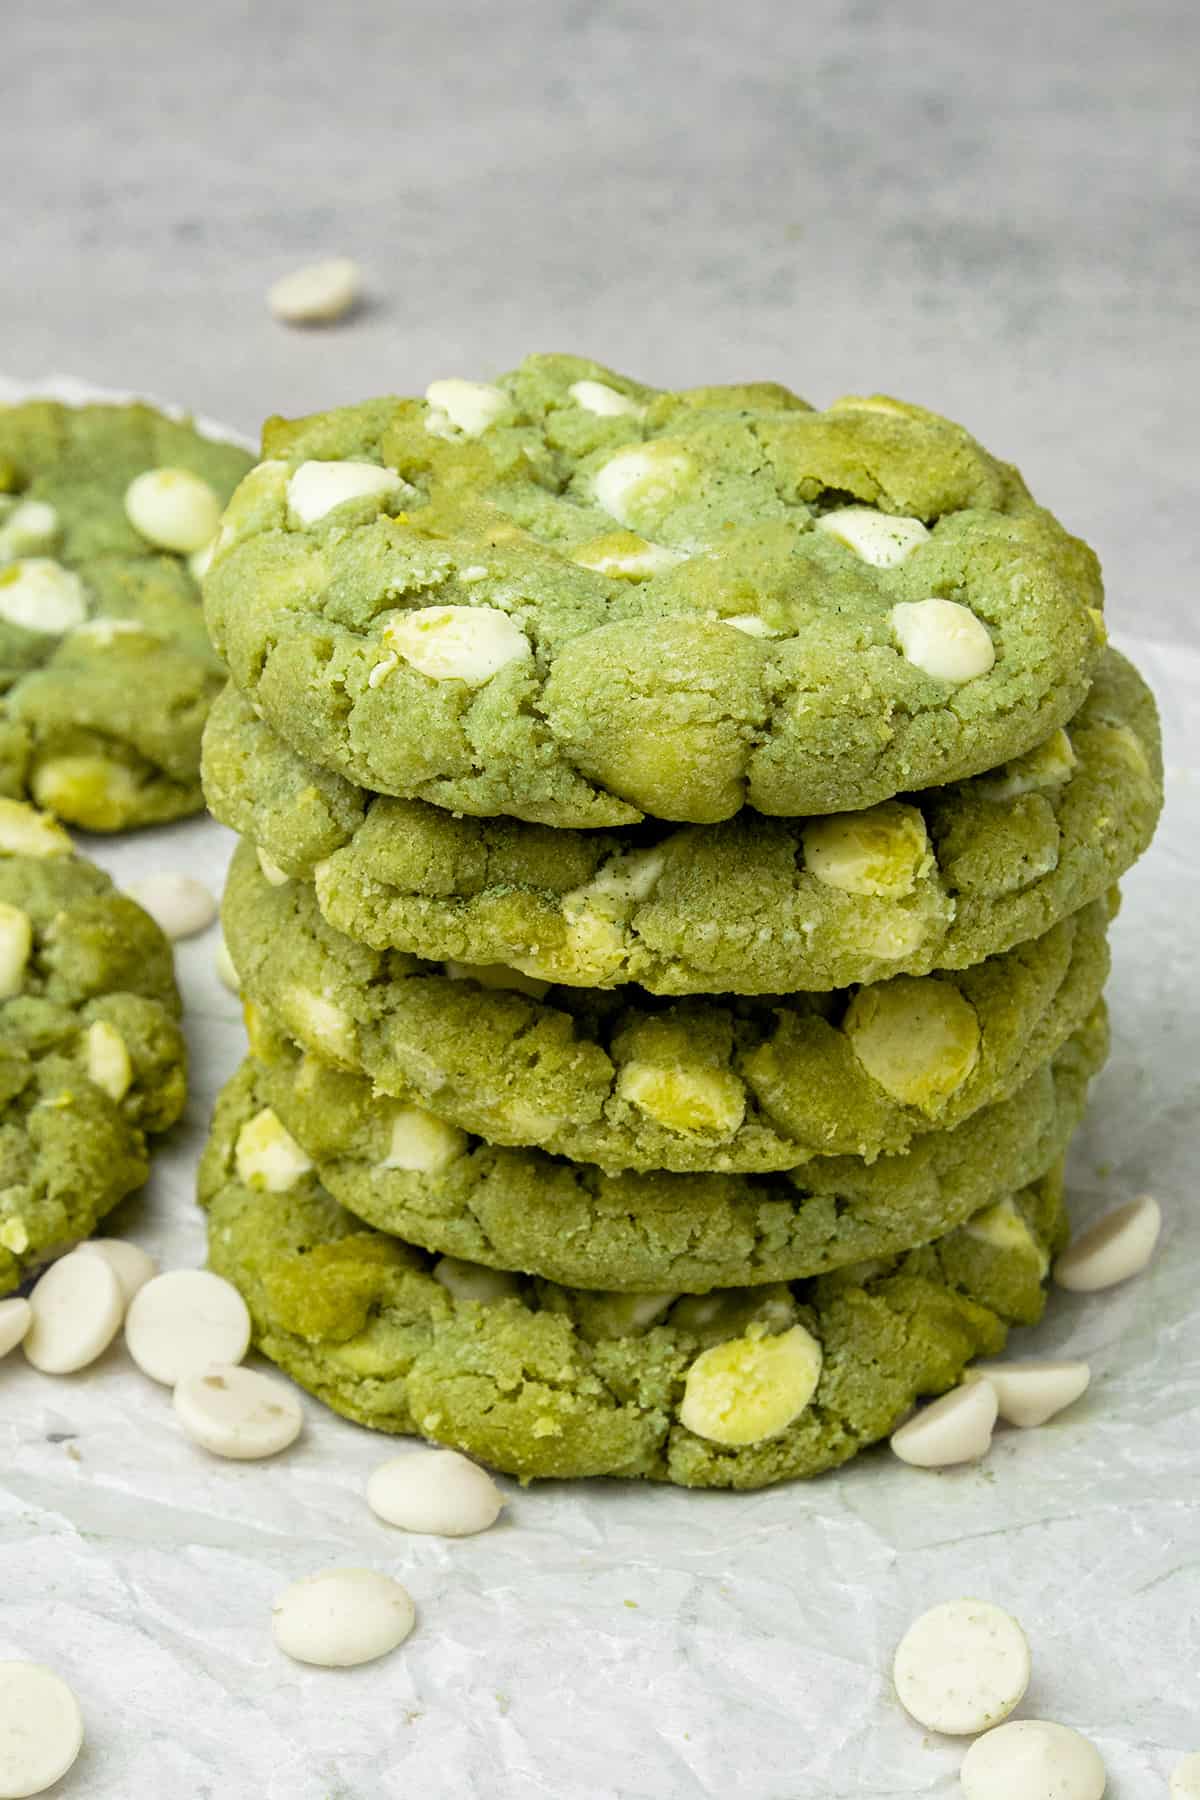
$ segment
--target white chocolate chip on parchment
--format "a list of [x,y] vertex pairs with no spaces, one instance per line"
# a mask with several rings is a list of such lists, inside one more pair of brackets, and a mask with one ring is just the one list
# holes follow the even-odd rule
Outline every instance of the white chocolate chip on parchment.
[[1186,1756],[1173,1770],[1170,1777],[1169,1800],[1200,1800],[1200,1751]]
[[923,1408],[893,1433],[890,1440],[891,1448],[901,1460],[918,1467],[939,1468],[977,1460],[983,1457],[990,1447],[998,1410],[996,1394],[985,1381],[960,1386]]
[[1054,1262],[1054,1278],[1059,1286],[1074,1292],[1096,1292],[1118,1284],[1142,1272],[1151,1260],[1162,1229],[1162,1213],[1158,1202],[1150,1195],[1143,1195],[1107,1214],[1075,1240]]
[[18,1296],[10,1296],[0,1301],[0,1358],[6,1356],[21,1343],[28,1332],[32,1323],[33,1314],[28,1299]]
[[1043,1424],[1080,1398],[1090,1384],[1090,1366],[1082,1360],[1058,1360],[1014,1359],[1008,1362],[977,1362],[966,1372],[965,1381],[986,1380],[996,1393],[1000,1418],[1016,1427],[1033,1428]]
[[328,258],[299,268],[275,281],[268,290],[268,305],[274,317],[284,323],[298,325],[330,323],[344,317],[355,305],[360,294],[361,277],[359,267],[351,258]]
[[1031,1654],[1025,1634],[1017,1621],[996,1605],[972,1599],[962,1599],[939,1604],[920,1616],[903,1636],[894,1657],[893,1674],[897,1694],[906,1711],[926,1729],[950,1735],[975,1735],[1003,1722],[1024,1697],[1031,1675]]
[[449,1537],[471,1536],[494,1525],[504,1505],[504,1496],[488,1473],[464,1455],[452,1449],[428,1448],[411,1450],[378,1466],[367,1480],[366,1499],[373,1512],[386,1522],[408,1532]]
[[906,660],[935,679],[961,684],[986,674],[995,664],[995,649],[991,636],[983,622],[965,606],[947,599],[932,597],[918,602],[902,602],[893,607],[890,614],[892,628]]
[[72,1690],[52,1670],[29,1661],[0,1661],[0,1795],[17,1800],[42,1793],[57,1784],[75,1762],[83,1745],[84,1727],[79,1705]]
[[277,1379],[235,1364],[215,1364],[186,1374],[173,1389],[173,1407],[185,1432],[192,1440],[211,1453],[232,1460],[254,1460],[275,1455],[295,1441],[303,1425],[303,1411],[294,1389]]
[[200,1269],[181,1269],[159,1274],[145,1284],[134,1297],[125,1320],[125,1342],[134,1361],[149,1377],[172,1388],[187,1375],[216,1363],[241,1363],[249,1347],[251,1332],[250,1314],[237,1288],[214,1273]]
[[395,1649],[410,1633],[415,1622],[415,1608],[406,1590],[397,1582],[371,1569],[352,1568],[323,1571],[290,1585],[274,1602],[271,1625],[276,1645],[293,1660],[325,1667],[350,1667],[371,1661]]
[[155,922],[171,941],[189,938],[206,929],[217,917],[217,905],[212,893],[202,882],[184,874],[166,870],[154,872],[130,883],[125,891]]
[[40,1278],[29,1296],[33,1317],[22,1348],[32,1366],[49,1374],[74,1373],[97,1359],[107,1349],[120,1328],[125,1309],[120,1284],[114,1271],[100,1258],[72,1253],[55,1262]]
[[967,1752],[959,1774],[964,1800],[1102,1800],[1107,1783],[1103,1762],[1093,1745],[1074,1730],[1046,1720],[1010,1721],[976,1739]]
[[102,1238],[84,1239],[77,1247],[76,1253],[101,1257],[113,1269],[121,1289],[124,1303],[127,1309],[134,1296],[158,1271],[157,1261],[139,1246],[125,1240]]

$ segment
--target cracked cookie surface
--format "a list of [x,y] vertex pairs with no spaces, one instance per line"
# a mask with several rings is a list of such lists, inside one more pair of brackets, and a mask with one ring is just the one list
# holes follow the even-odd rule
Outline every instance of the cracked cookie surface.
[[[221,669],[208,641],[196,580],[186,552],[159,541],[164,537],[191,543],[197,530],[216,529],[220,509],[251,462],[246,453],[142,405],[77,407],[38,401],[0,409],[0,793],[18,799],[29,797],[75,825],[100,833],[156,823],[202,810],[198,751],[204,720],[221,683]],[[133,483],[150,476],[139,501],[126,505]],[[179,535],[180,497],[190,513]],[[156,534],[152,539],[134,525],[134,517]]]
[[268,420],[262,458],[229,505],[204,593],[212,635],[236,683],[295,751],[367,788],[479,816],[506,815],[559,827],[606,827],[647,817],[712,824],[749,807],[780,817],[836,812],[971,775],[1027,751],[1078,709],[1104,642],[1097,560],[1031,499],[1019,476],[948,420],[893,400],[846,398],[819,412],[775,383],[657,392],[577,357],[536,355],[496,383],[433,382],[424,400],[386,398],[297,421]]
[[238,1152],[244,1130],[262,1114],[262,1094],[249,1067],[224,1090],[201,1171],[200,1198],[208,1211],[210,1265],[244,1292],[260,1350],[334,1409],[375,1429],[428,1436],[524,1478],[610,1475],[665,1480],[687,1486],[755,1488],[835,1467],[890,1431],[918,1397],[952,1387],[972,1358],[1001,1350],[1010,1323],[1031,1321],[1041,1312],[1045,1271],[1066,1233],[1058,1168],[962,1229],[890,1261],[855,1265],[816,1280],[688,1297],[666,1292],[649,1297],[590,1292],[438,1261],[396,1238],[370,1231],[335,1203],[302,1160],[283,1168]]

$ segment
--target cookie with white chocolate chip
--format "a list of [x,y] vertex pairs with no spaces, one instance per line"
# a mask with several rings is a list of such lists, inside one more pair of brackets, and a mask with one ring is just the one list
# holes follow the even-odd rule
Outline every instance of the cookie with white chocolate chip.
[[475,972],[362,947],[326,924],[304,882],[271,882],[245,844],[233,858],[224,904],[225,935],[246,997],[265,1006],[306,1051],[370,1079],[379,1093],[428,1107],[448,1123],[498,1144],[534,1146],[607,1168],[755,1172],[794,1168],[816,1156],[894,1154],[930,1131],[946,1130],[1014,1091],[1082,1025],[1098,1002],[1108,970],[1106,906],[1098,902],[1038,938],[962,973],[896,978],[848,992],[730,1001],[709,997],[663,1002],[635,988],[604,991],[543,987],[505,971]]
[[43,1263],[87,1235],[148,1174],[147,1136],[166,1130],[181,1114],[186,1094],[186,1059],[170,945],[154,922],[97,867],[72,853],[70,838],[54,820],[22,803],[0,798],[0,1293],[10,1290]]
[[[496,1147],[454,1127],[416,1101],[379,1097],[366,1079],[304,1054],[257,1008],[250,1012],[254,1075],[265,1107],[238,1137],[239,1168],[252,1186],[287,1186],[297,1169],[315,1168],[335,1199],[369,1224],[433,1251],[497,1269],[519,1268],[569,1285],[637,1293],[692,1291],[805,1277],[928,1242],[979,1214],[996,1240],[1015,1244],[1021,1231],[1004,1198],[1058,1161],[1084,1112],[1088,1082],[1105,1059],[1108,1027],[1100,1007],[1073,1037],[1007,1100],[983,1109],[952,1131],[929,1133],[904,1154],[888,1154],[869,1164],[853,1156],[821,1157],[785,1174],[617,1173],[535,1151]],[[1043,1261],[1034,1257],[1032,1294],[1039,1306]]]
[[792,823],[747,813],[719,827],[667,829],[645,826],[614,832],[569,832],[510,821],[460,818],[419,802],[378,797],[295,755],[232,688],[218,699],[205,734],[203,777],[216,816],[255,840],[280,872],[312,880],[325,918],[362,943],[470,965],[507,964],[540,981],[595,988],[634,982],[657,993],[771,993],[841,987],[898,974],[968,966],[1038,935],[1103,894],[1148,846],[1162,801],[1159,733],[1153,698],[1129,662],[1109,651],[1079,712],[1033,752],[995,772],[855,813]]
[[590,829],[655,818],[713,824],[749,807],[788,818],[865,808],[900,793],[958,780],[1030,750],[1078,709],[1105,641],[1096,558],[1031,499],[1019,476],[948,420],[894,400],[846,398],[819,412],[775,383],[658,392],[575,356],[534,356],[495,383],[436,380],[421,399],[382,399],[297,421],[268,421],[262,458],[229,505],[205,591],[210,628],[235,682],[295,751],[367,788],[468,813]]
[[113,831],[167,820],[202,809],[198,773],[200,733],[221,676],[204,627],[195,563],[216,532],[221,510],[250,461],[243,450],[210,439],[144,405],[69,407],[42,400],[0,410],[0,794],[32,799],[69,822],[93,831]]
[[1040,1312],[1043,1272],[1065,1229],[1059,1169],[1002,1202],[1024,1229],[1022,1241],[969,1226],[895,1259],[857,1264],[813,1281],[683,1296],[672,1291],[634,1297],[557,1285],[431,1257],[399,1239],[369,1230],[332,1201],[301,1154],[265,1181],[239,1149],[243,1132],[265,1109],[254,1071],[247,1068],[220,1099],[200,1178],[212,1267],[239,1287],[249,1303],[258,1348],[332,1408],[375,1429],[427,1436],[524,1478],[610,1475],[664,1480],[687,1486],[754,1488],[836,1467],[895,1427],[917,1397],[951,1388],[972,1358],[997,1352],[1011,1322]]

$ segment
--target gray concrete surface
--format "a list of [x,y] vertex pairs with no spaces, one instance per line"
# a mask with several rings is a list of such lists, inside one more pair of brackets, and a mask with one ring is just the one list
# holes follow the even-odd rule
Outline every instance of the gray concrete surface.
[[[1194,119],[1200,9],[1188,0],[1061,0],[982,6],[971,0],[657,0],[346,0],[321,6],[112,0],[102,7],[43,0],[10,19],[0,80],[0,238],[5,248],[0,371],[29,378],[54,368],[175,398],[251,429],[267,411],[297,412],[450,373],[489,374],[533,348],[578,348],[664,383],[775,375],[818,401],[843,390],[884,388],[949,411],[1022,466],[1036,492],[1101,548],[1119,626],[1200,644],[1197,411],[1200,173]],[[300,335],[270,321],[262,297],[271,279],[317,252],[357,256],[370,272],[372,304],[352,326]]]

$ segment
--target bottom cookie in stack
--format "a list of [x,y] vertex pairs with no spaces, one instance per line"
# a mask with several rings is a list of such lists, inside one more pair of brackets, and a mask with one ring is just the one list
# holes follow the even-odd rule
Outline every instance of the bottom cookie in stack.
[[[1002,1349],[1010,1326],[1040,1317],[1048,1264],[1066,1236],[1060,1157],[1023,1187],[993,1190],[988,1205],[957,1228],[900,1254],[850,1262],[814,1278],[693,1293],[608,1291],[501,1272],[427,1250],[368,1226],[337,1203],[272,1106],[287,1081],[248,1062],[219,1101],[199,1185],[208,1214],[210,1263],[246,1295],[260,1349],[332,1408],[378,1430],[425,1435],[522,1477],[640,1476],[690,1486],[752,1488],[833,1468],[890,1432],[918,1398],[950,1388],[972,1359]],[[1079,1056],[1094,1067],[1103,1059],[1104,1025],[1099,1015]],[[798,1193],[786,1205],[800,1218],[809,1200]]]

